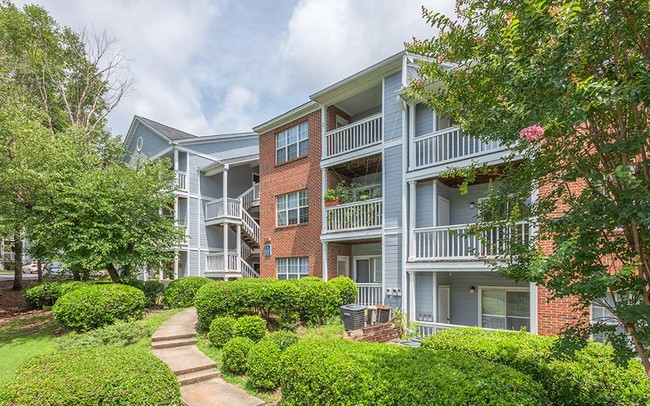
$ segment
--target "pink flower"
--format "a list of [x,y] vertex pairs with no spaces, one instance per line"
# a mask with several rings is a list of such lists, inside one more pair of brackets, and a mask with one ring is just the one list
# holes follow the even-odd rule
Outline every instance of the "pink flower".
[[544,133],[544,129],[538,125],[534,125],[528,127],[521,130],[519,134],[519,138],[530,142],[539,141],[543,137]]

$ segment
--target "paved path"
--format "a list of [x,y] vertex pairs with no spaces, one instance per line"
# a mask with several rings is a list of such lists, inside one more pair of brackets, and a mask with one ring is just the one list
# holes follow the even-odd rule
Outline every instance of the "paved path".
[[162,324],[152,337],[152,347],[154,354],[164,361],[174,372],[181,385],[181,394],[183,402],[189,406],[225,405],[230,406],[260,406],[266,404],[262,400],[249,395],[243,390],[233,385],[227,383],[220,378],[220,374],[216,369],[216,364],[196,347],[196,329],[197,317],[195,308],[190,308],[178,313]]

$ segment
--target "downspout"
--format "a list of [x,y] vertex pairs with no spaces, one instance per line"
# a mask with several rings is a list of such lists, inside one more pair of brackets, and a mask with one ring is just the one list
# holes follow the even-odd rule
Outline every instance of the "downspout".
[[408,169],[408,125],[407,102],[398,94],[396,98],[402,112],[402,186],[404,190],[402,194],[402,265],[401,294],[401,307],[402,311],[408,310],[407,303],[408,295],[406,266],[409,242],[408,240],[407,217],[408,200],[407,197],[408,190],[406,180],[406,173]]

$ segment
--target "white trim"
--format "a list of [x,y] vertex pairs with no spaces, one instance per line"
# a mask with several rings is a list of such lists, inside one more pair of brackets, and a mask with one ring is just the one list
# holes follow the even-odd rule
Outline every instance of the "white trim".
[[530,292],[530,303],[529,307],[530,311],[530,332],[536,334],[538,333],[538,289],[536,283],[530,282],[529,286]]
[[315,101],[309,101],[285,113],[257,126],[253,127],[253,131],[259,134],[264,134],[271,131],[276,128],[301,118],[318,110],[319,106]]
[[[345,267],[345,274],[342,276],[350,277],[350,265],[349,267],[350,257],[348,256],[343,256],[337,255],[337,276],[338,274],[338,267],[339,261],[344,260],[346,264]],[[383,282],[383,277],[382,280]]]
[[327,282],[328,278],[328,247],[328,242],[322,242],[322,277],[323,281]]
[[357,264],[356,265],[357,260],[369,260],[369,279],[373,279],[374,274],[375,270],[373,265],[372,268],[370,265],[372,261],[378,258],[381,259],[382,268],[381,273],[381,281],[379,282],[374,281],[370,280],[369,282],[358,282],[359,283],[383,283],[384,279],[384,262],[383,251],[381,255],[367,255],[353,256],[353,270],[352,275],[353,275],[352,279],[357,283]]
[[[398,274],[401,278],[401,300],[400,307],[403,311],[407,310],[408,298],[409,293],[408,289],[406,265],[408,260],[408,247],[410,243],[408,240],[408,231],[407,214],[406,209],[410,203],[408,199],[413,198],[408,195],[408,190],[404,190],[401,197],[402,199],[402,236],[401,240],[402,248],[401,269]],[[408,104],[401,98],[395,98],[401,110],[401,120],[402,134],[401,139],[404,140],[407,138],[408,132],[407,124]],[[406,187],[406,173],[408,169],[408,142],[402,142],[402,172],[401,181],[402,187]],[[385,168],[382,168],[382,179],[385,179]],[[382,97],[385,97],[385,90],[382,89],[383,93]],[[384,118],[383,122],[385,126],[386,121]],[[385,184],[383,190],[386,191]],[[387,224],[384,219],[383,224]],[[386,161],[382,158],[382,162]]]

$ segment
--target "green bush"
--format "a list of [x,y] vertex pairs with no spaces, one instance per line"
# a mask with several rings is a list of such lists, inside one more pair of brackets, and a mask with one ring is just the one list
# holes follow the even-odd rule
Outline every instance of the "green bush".
[[64,335],[57,339],[57,347],[62,350],[93,346],[114,346],[123,347],[133,344],[150,335],[149,329],[140,322],[121,322],[120,322],[83,333],[71,333]]
[[282,354],[280,375],[283,405],[325,404],[334,405],[426,405],[545,405],[549,403],[544,388],[526,375],[508,367],[465,354],[373,343],[355,342],[339,339],[324,340],[303,340],[292,346]]
[[233,335],[236,337],[247,337],[256,342],[262,339],[266,334],[267,322],[262,318],[258,316],[244,316],[237,319],[233,327]]
[[163,302],[166,308],[181,308],[192,307],[194,304],[194,297],[198,290],[204,285],[212,281],[211,279],[197,276],[188,276],[170,282],[165,291],[164,294]]
[[248,355],[247,364],[247,375],[249,379],[249,383],[254,387],[259,389],[270,390],[279,386],[280,362],[281,350],[277,343],[268,339],[264,339],[253,346]]
[[147,349],[132,347],[123,348],[111,347],[92,347],[68,351],[61,351],[31,359],[20,367],[13,381],[9,384],[0,400],[7,404],[26,405],[161,405],[181,405],[179,384],[173,372]]
[[307,278],[303,278],[298,281],[301,295],[301,301],[300,316],[302,321],[312,324],[319,325],[325,323],[326,320],[338,314],[339,308],[339,292],[336,287],[319,279]]
[[275,342],[277,344],[281,351],[283,351],[297,342],[298,342],[298,337],[295,333],[288,331],[284,330],[280,330],[269,334],[263,339]]
[[222,362],[225,369],[237,374],[242,374],[246,372],[247,368],[247,360],[249,352],[255,343],[249,337],[235,337],[226,343],[222,352]]
[[216,317],[212,322],[209,329],[208,335],[208,339],[213,346],[220,348],[224,346],[228,341],[234,337],[233,328],[236,322],[235,318],[227,317]]
[[121,279],[120,283],[130,286],[134,287],[142,291],[145,295],[146,307],[150,307],[158,303],[162,295],[165,290],[164,284],[159,281],[155,280],[151,280],[143,281],[138,279],[134,277],[130,277]]
[[335,287],[338,291],[339,295],[339,305],[352,304],[356,303],[358,294],[358,290],[356,285],[353,280],[347,277],[343,276],[339,276],[329,281],[328,283]]
[[67,282],[51,282],[43,283],[29,287],[25,291],[25,300],[31,308],[39,308],[39,309],[51,307],[62,295],[70,291],[92,283],[92,282],[71,281]]
[[65,329],[82,332],[112,324],[118,320],[140,319],[144,313],[145,298],[143,292],[135,288],[120,284],[102,284],[81,287],[71,291],[62,296],[55,304],[52,309],[54,319]]
[[554,404],[561,405],[643,405],[650,404],[650,380],[644,377],[645,371],[638,361],[632,360],[628,368],[617,367],[613,362],[613,350],[610,346],[592,342],[569,358],[554,357],[552,349],[556,338],[538,336],[521,332],[489,331],[476,328],[458,328],[443,331],[432,335],[423,340],[423,347],[436,350],[449,350],[462,352],[506,365],[529,375],[546,388]]

